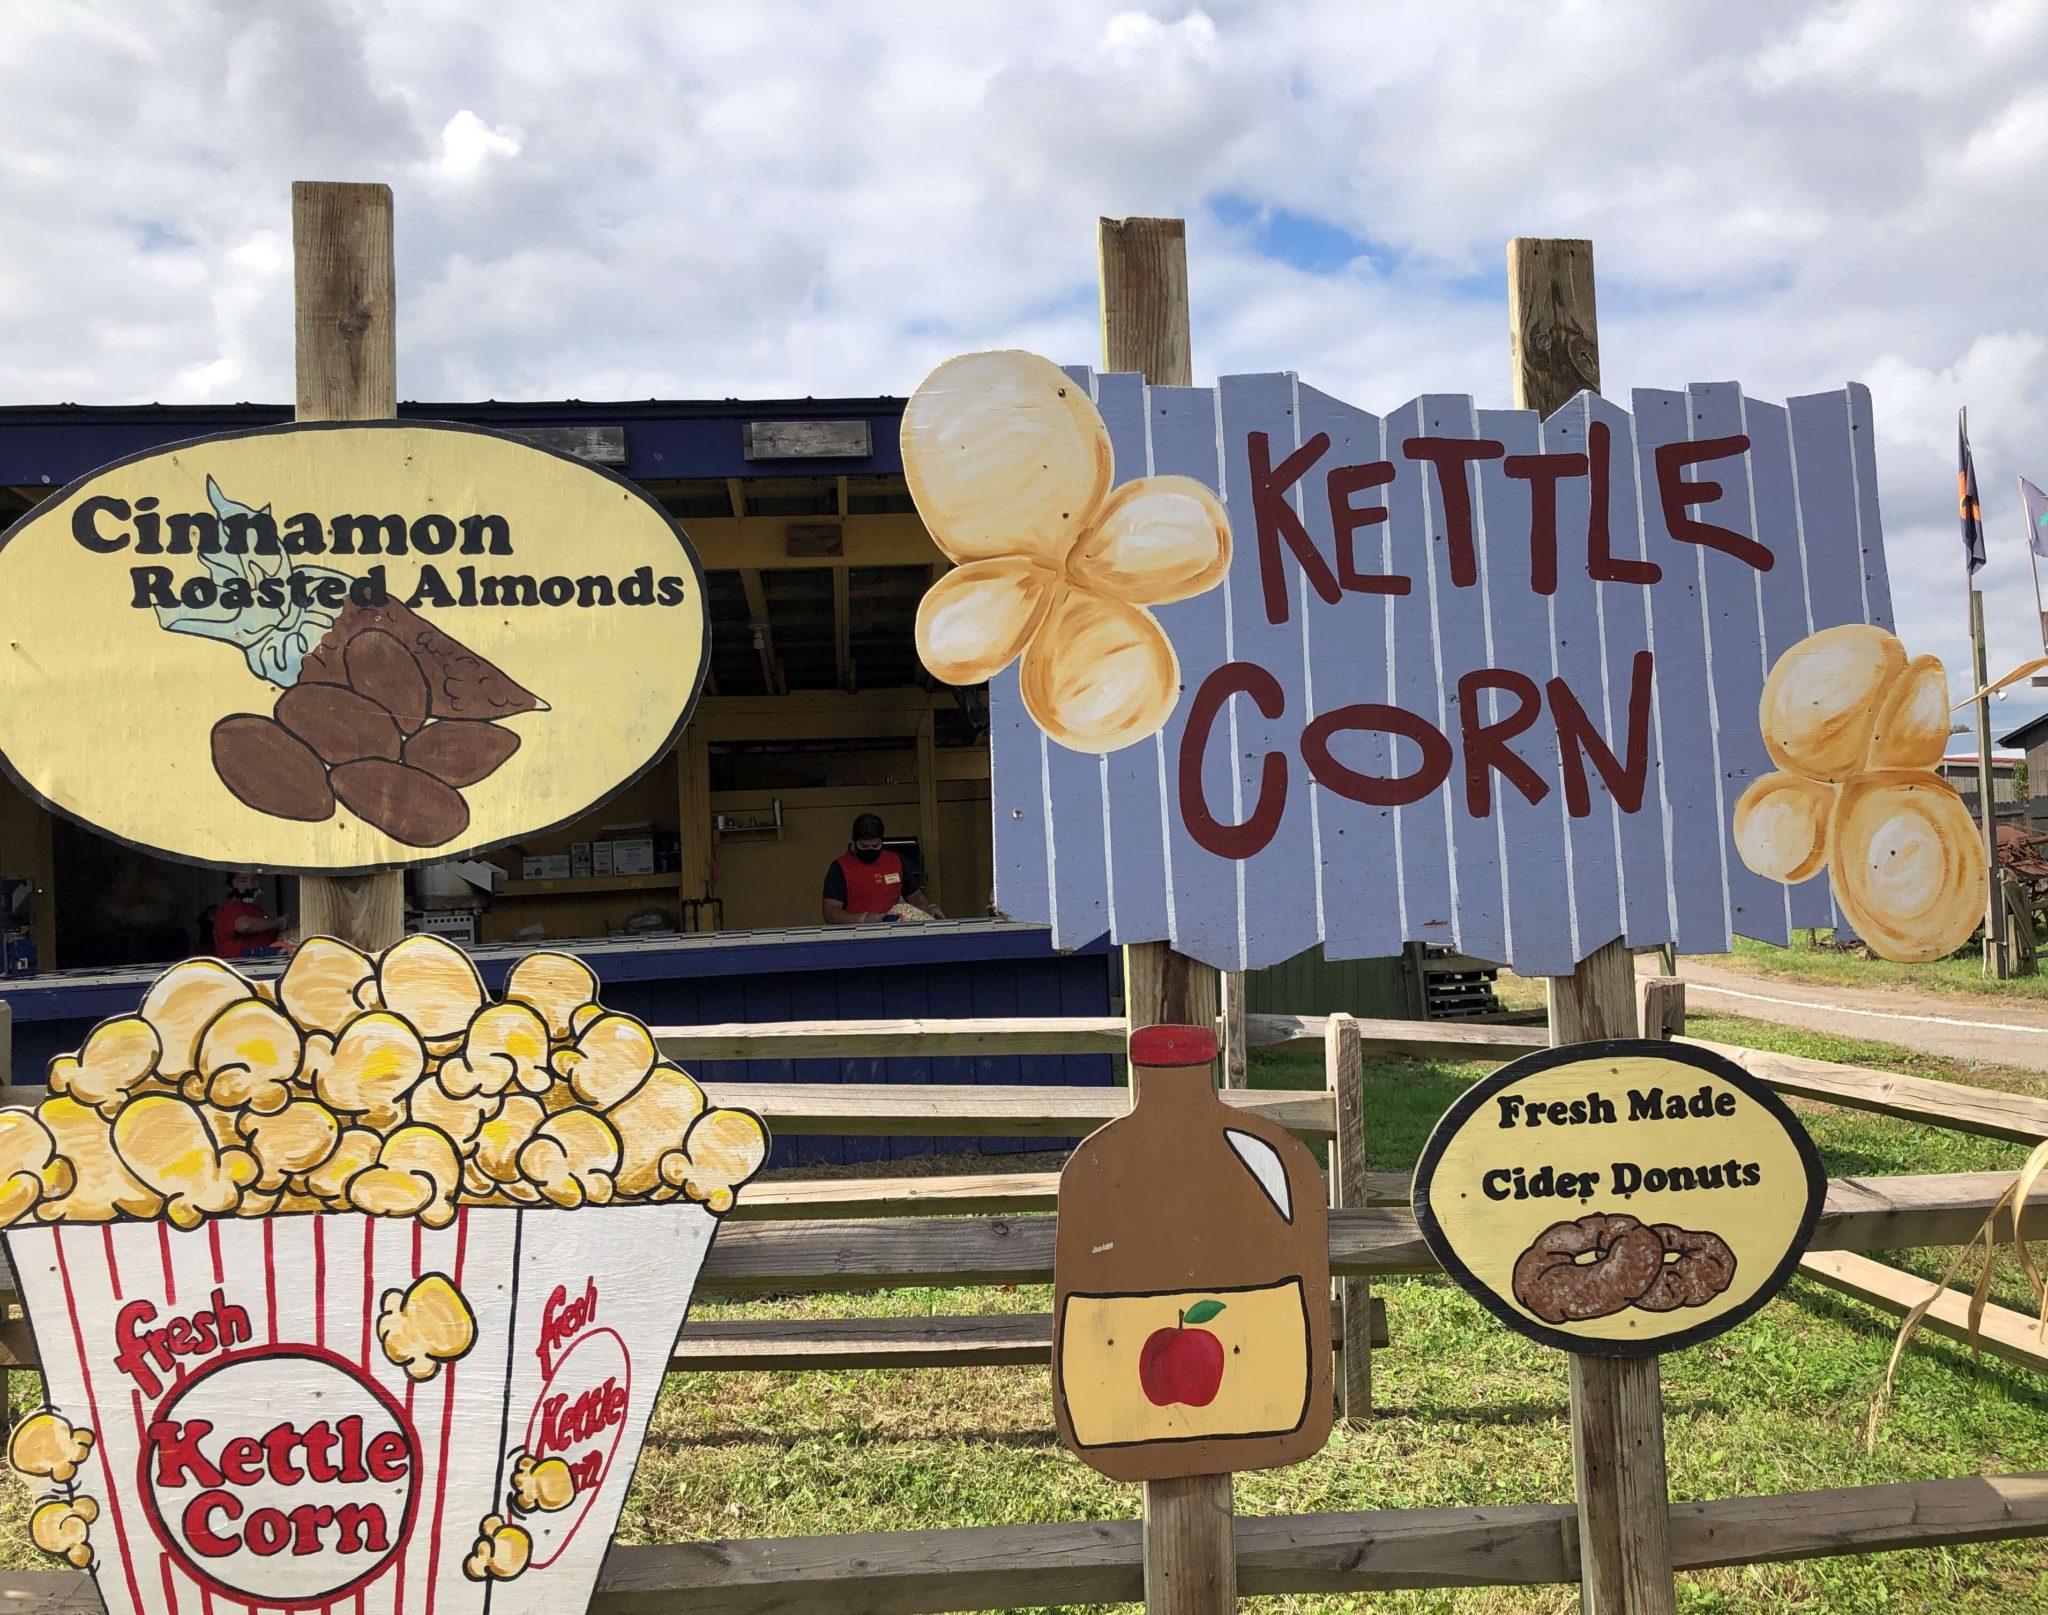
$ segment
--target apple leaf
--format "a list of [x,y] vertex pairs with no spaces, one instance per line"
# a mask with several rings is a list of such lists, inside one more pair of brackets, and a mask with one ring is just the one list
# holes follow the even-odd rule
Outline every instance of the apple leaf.
[[1211,1299],[1205,1299],[1187,1308],[1183,1320],[1185,1324],[1198,1324],[1206,1322],[1218,1316],[1225,1308],[1224,1303]]

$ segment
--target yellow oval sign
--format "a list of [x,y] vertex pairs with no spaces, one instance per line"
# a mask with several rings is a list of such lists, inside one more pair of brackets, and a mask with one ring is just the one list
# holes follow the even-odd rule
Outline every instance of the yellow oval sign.
[[197,440],[113,464],[78,482],[0,537],[0,762],[47,806],[141,849],[200,863],[334,874],[433,862],[538,833],[579,817],[659,760],[683,727],[700,687],[709,647],[701,568],[687,540],[657,503],[613,474],[497,434],[446,424],[383,422],[288,426]]
[[1416,1166],[1413,1204],[1427,1244],[1450,1274],[1510,1328],[1539,1342],[1586,1354],[1630,1355],[1674,1350],[1720,1334],[1757,1311],[1790,1278],[1826,1197],[1826,1178],[1807,1132],[1780,1099],[1731,1062],[1702,1050],[1662,1042],[1625,1040],[1567,1046],[1518,1059],[1468,1090],[1437,1124]]

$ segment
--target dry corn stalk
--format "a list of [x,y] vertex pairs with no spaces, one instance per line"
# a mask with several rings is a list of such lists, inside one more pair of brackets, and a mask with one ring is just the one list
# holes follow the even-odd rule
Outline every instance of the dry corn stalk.
[[2010,1211],[2013,1243],[2038,1307],[2037,1337],[2048,1341],[2048,1284],[2021,1233],[2021,1221],[2030,1198],[2048,1166],[2048,1140],[2034,1147],[2012,1184],[1997,1201],[1976,1233],[1960,1250],[1925,1298],[1904,1316],[1881,1384],[1872,1401],[1865,1428],[1866,1450],[1874,1451],[1881,1422],[1888,1411],[1904,1350],[1933,1304],[1942,1296],[1976,1250],[1983,1250],[1982,1262],[1973,1285],[1967,1313],[1967,1345],[1977,1353],[1983,1315],[1987,1302],[1997,1245],[1996,1227],[2001,1213]]

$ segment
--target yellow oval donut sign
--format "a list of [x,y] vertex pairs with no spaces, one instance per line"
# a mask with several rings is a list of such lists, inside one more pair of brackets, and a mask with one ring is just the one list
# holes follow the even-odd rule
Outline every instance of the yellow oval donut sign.
[[1826,1177],[1805,1129],[1780,1099],[1731,1062],[1705,1051],[1657,1041],[1621,1040],[1565,1046],[1518,1059],[1468,1090],[1440,1120],[1418,1161],[1413,1188],[1415,1210],[1426,1242],[1448,1272],[1512,1330],[1546,1344],[1586,1354],[1625,1355],[1668,1352],[1718,1335],[1756,1312],[1790,1278],[1826,1197]]
[[201,863],[335,875],[437,861],[539,833],[579,817],[658,761],[684,726],[702,681],[709,643],[701,568],[687,540],[658,504],[620,477],[501,435],[447,424],[384,422],[289,426],[197,440],[115,463],[72,485],[0,537],[0,760],[23,787],[53,809],[144,850]]

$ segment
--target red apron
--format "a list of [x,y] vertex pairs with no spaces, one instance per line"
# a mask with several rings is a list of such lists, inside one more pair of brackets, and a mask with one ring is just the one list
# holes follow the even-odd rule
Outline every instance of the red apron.
[[866,863],[850,852],[835,860],[845,879],[846,889],[845,908],[850,914],[878,914],[888,912],[907,895],[903,885],[903,864],[899,855],[883,849],[873,863]]

